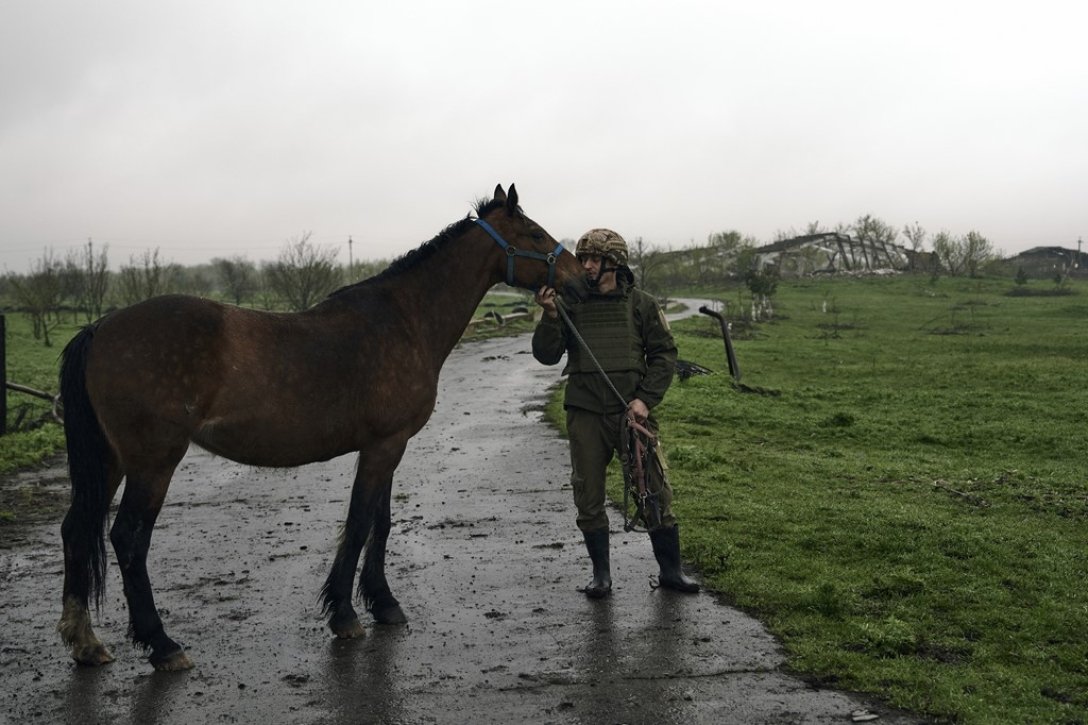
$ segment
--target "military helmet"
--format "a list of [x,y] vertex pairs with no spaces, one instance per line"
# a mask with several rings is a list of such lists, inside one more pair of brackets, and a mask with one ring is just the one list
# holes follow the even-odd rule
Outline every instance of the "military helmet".
[[625,240],[616,232],[606,228],[594,228],[582,235],[577,242],[575,254],[579,257],[583,255],[596,255],[609,259],[618,266],[626,267],[628,263],[628,250]]

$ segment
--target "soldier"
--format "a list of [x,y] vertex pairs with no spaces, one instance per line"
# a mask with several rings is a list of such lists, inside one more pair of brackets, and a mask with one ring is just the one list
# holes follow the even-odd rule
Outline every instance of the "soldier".
[[[627,405],[627,409],[559,316],[555,289],[541,287],[534,299],[545,311],[533,334],[532,347],[534,358],[546,365],[556,365],[566,352],[568,360],[563,374],[569,375],[564,398],[572,467],[571,479],[577,511],[576,524],[583,533],[593,569],[592,580],[583,590],[587,597],[600,598],[610,594],[609,524],[605,509],[606,467],[619,448],[622,416],[629,414],[657,429],[650,412],[663,398],[674,376],[677,349],[664,315],[654,297],[634,287],[625,240],[613,230],[598,228],[586,232],[577,242],[576,255],[585,270],[590,291],[588,300],[569,307],[569,317]],[[672,495],[667,483],[660,496],[662,526],[649,531],[653,549],[660,568],[660,586],[684,592],[699,592],[699,584],[683,574],[680,563],[678,526],[669,506]]]

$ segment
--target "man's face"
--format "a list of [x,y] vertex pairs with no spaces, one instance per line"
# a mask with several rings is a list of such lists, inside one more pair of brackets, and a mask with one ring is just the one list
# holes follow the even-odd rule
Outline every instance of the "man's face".
[[608,270],[602,275],[600,270],[607,265],[607,261],[601,255],[587,254],[579,255],[579,259],[585,272],[588,284],[604,291],[608,291],[615,287],[615,269],[610,266]]
[[596,279],[600,271],[602,265],[603,259],[600,255],[588,254],[584,254],[579,256],[579,260],[588,277]]

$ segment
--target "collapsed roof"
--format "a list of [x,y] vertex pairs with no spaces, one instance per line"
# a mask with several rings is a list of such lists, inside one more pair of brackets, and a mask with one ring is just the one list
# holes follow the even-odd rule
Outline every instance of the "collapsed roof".
[[929,253],[915,251],[897,244],[876,240],[856,239],[839,231],[800,236],[775,242],[756,249],[760,268],[774,266],[782,276],[791,276],[818,273],[901,271],[926,267],[930,257]]

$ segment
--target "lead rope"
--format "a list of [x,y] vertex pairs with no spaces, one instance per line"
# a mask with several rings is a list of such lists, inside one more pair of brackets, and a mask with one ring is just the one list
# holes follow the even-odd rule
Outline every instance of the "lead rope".
[[[614,395],[624,406],[625,411],[621,419],[621,460],[624,479],[624,530],[628,532],[635,530],[639,517],[649,530],[660,527],[661,517],[657,494],[651,492],[647,484],[646,453],[655,449],[656,437],[645,427],[633,420],[633,416],[626,412],[629,403],[617,389],[588,345],[569,317],[561,302],[557,298],[556,308],[561,318],[592,362]],[[635,515],[633,519],[628,517],[631,496],[635,497]]]
[[[640,518],[648,531],[661,527],[661,507],[658,493],[652,491],[649,484],[651,467],[664,481],[664,472],[656,451],[657,439],[655,433],[628,416],[623,419],[623,430],[621,439],[623,468],[625,481],[624,510],[624,531],[634,531]],[[627,512],[632,496],[635,501],[634,517],[629,519]]]

